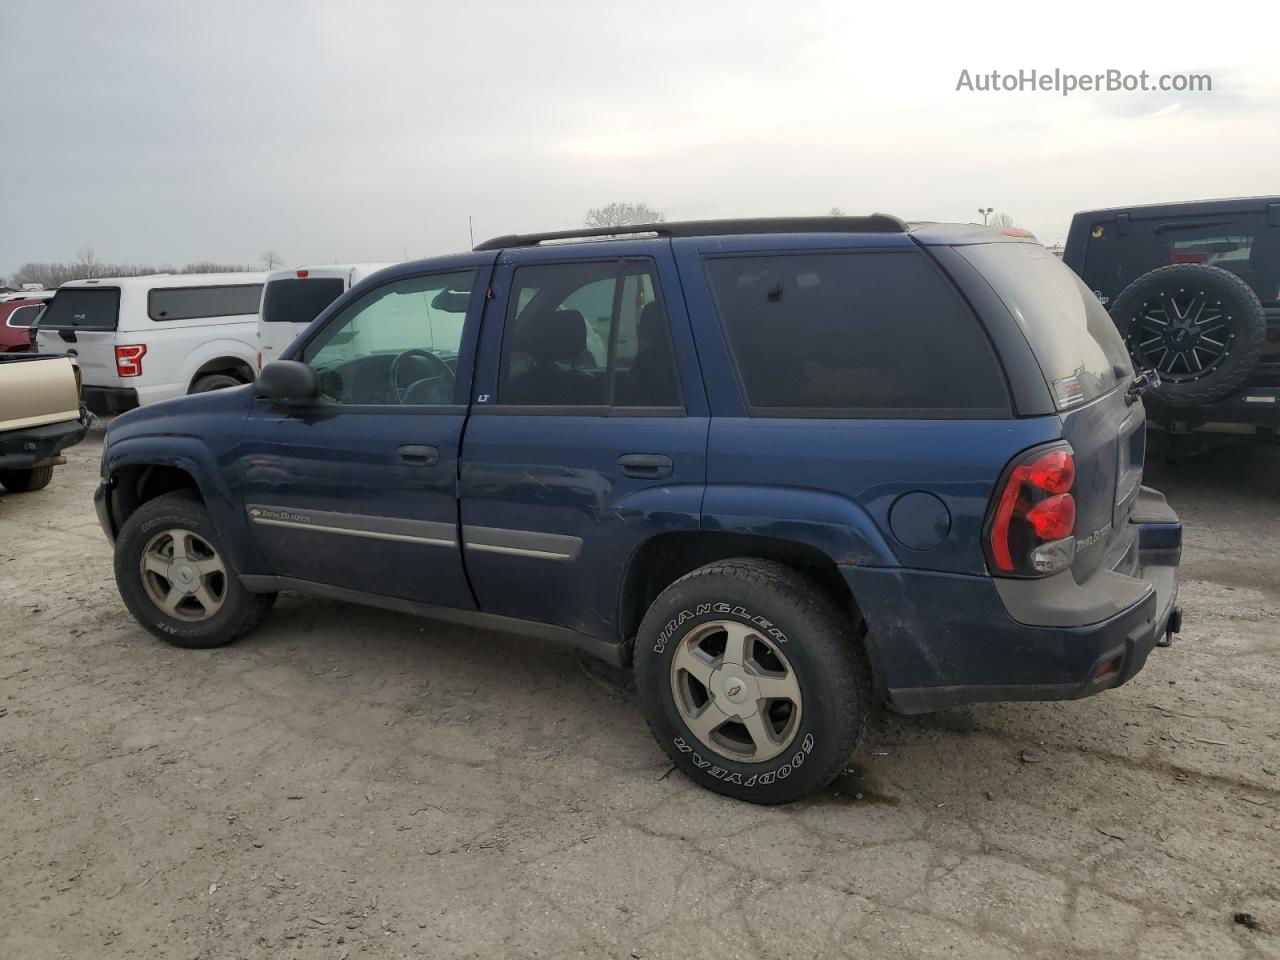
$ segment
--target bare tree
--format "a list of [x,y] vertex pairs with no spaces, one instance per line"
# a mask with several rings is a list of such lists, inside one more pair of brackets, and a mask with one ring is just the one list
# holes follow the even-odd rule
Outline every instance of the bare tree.
[[1011,215],[1004,212],[996,212],[990,217],[989,225],[1000,228],[1010,227],[1014,226],[1014,220]]
[[70,280],[151,275],[159,273],[204,273],[247,272],[253,269],[247,265],[224,264],[205,261],[188,264],[180,268],[169,265],[156,266],[144,264],[112,263],[99,261],[91,247],[79,251],[77,261],[69,263],[28,262],[22,265],[9,279],[12,286],[19,288],[24,284],[39,284],[46,289],[53,289]]
[[273,250],[269,249],[261,255],[260,259],[266,270],[270,271],[283,264],[282,258]]
[[613,202],[603,207],[589,209],[584,218],[584,226],[591,228],[598,228],[663,222],[665,218],[663,214],[645,203]]

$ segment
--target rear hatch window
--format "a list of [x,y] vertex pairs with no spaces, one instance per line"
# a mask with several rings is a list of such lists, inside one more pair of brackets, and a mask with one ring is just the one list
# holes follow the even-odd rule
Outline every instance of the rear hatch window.
[[1226,270],[1245,281],[1265,305],[1280,302],[1280,227],[1269,224],[1264,213],[1139,220],[1132,221],[1123,232],[1115,222],[1102,222],[1091,225],[1083,272],[1086,281],[1108,304],[1132,281],[1158,267],[1185,263],[1204,264]]
[[1132,374],[1131,361],[1121,337],[1108,313],[1076,274],[1040,244],[999,242],[954,248],[984,276],[1013,315],[1027,339],[1052,390],[1058,409],[1063,410],[1086,403],[1108,392]]
[[39,324],[39,329],[54,329],[115,331],[118,321],[120,293],[118,288],[71,288],[60,290],[49,302]]
[[346,283],[340,278],[284,278],[267,283],[262,308],[262,320],[267,323],[285,323],[308,324],[344,292]]

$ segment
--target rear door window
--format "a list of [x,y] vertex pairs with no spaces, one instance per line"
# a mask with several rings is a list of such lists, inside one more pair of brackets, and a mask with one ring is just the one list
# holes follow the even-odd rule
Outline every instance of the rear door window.
[[652,261],[639,259],[527,265],[516,269],[504,333],[498,395],[499,403],[529,406],[567,406],[679,408],[681,400],[667,317],[658,293]]
[[254,315],[258,313],[262,295],[263,284],[245,284],[238,285],[196,286],[152,289],[148,294],[148,314],[152,320],[163,321]]
[[1269,225],[1263,213],[1211,217],[1132,220],[1122,233],[1115,222],[1098,223],[1091,226],[1083,271],[1085,280],[1105,304],[1111,303],[1131,281],[1159,267],[1184,263],[1204,264],[1221,268],[1238,276],[1248,284],[1263,303],[1271,304],[1280,301],[1280,227]]
[[294,278],[274,279],[266,285],[262,306],[262,320],[267,323],[287,323],[302,324],[309,323],[343,293],[346,286],[342,278]]
[[1059,409],[1066,409],[1105,394],[1133,372],[1126,347],[1111,318],[1090,289],[1054,255],[1038,244],[1002,242],[955,247],[958,253],[976,267],[1004,302],[1026,337],[1051,388]]
[[919,416],[923,418],[1008,415],[1009,401],[1005,379],[988,338],[969,308],[941,273],[920,253],[897,251],[781,254],[707,258],[705,268],[752,413],[777,416]]
[[45,314],[40,318],[40,329],[116,330],[118,321],[120,293],[119,288],[67,288],[59,291],[48,303]]

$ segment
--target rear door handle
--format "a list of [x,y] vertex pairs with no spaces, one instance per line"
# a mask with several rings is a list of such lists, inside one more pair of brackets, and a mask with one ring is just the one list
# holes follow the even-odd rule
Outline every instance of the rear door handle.
[[672,460],[668,456],[653,454],[642,454],[636,453],[623,455],[618,458],[617,463],[621,473],[625,476],[642,479],[661,479],[671,475],[673,468]]
[[398,448],[399,459],[406,464],[416,466],[428,467],[436,465],[439,461],[439,451],[437,447],[426,445],[405,445]]

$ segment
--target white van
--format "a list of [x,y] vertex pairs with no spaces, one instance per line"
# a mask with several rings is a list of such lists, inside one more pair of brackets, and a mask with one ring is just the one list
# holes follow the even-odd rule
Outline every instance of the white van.
[[362,263],[357,264],[310,266],[272,272],[268,275],[264,288],[258,325],[259,367],[276,359],[317,316],[348,289],[367,277],[394,264],[388,263]]
[[266,273],[224,273],[212,274],[156,275],[71,281],[60,286],[37,323],[37,345],[40,352],[75,355],[83,373],[85,403],[97,413],[115,413],[160,400],[251,382],[256,375],[257,315]]

